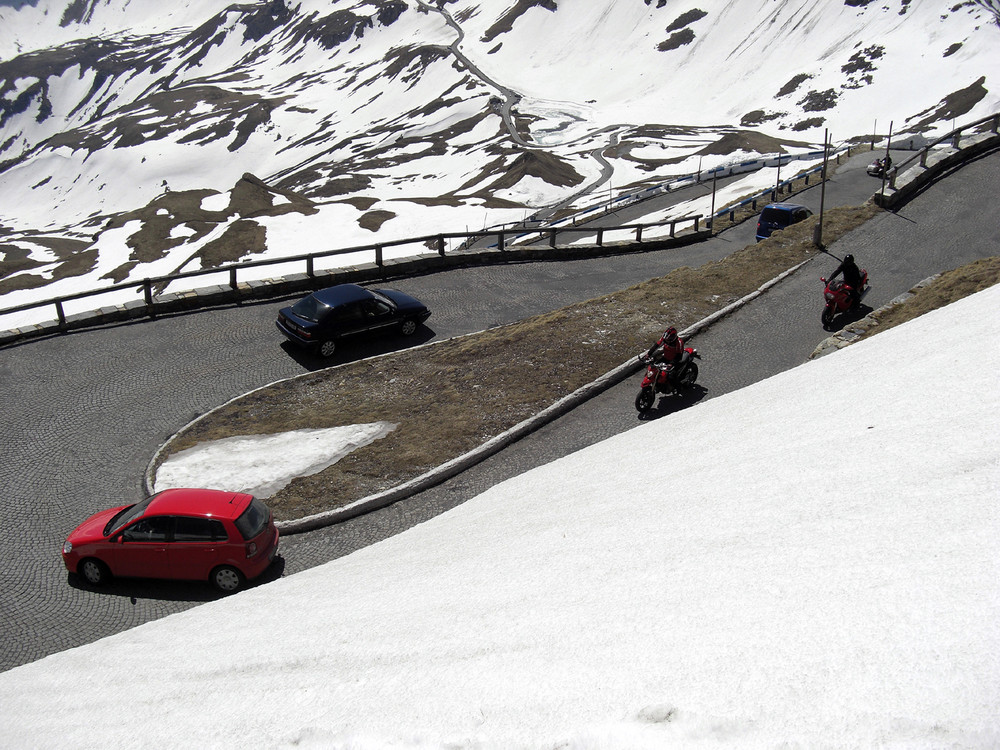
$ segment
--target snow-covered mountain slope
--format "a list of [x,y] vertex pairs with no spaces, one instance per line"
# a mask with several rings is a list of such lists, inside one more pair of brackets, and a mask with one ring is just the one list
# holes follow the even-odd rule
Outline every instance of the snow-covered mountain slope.
[[[239,4],[223,0],[37,0],[36,4],[0,8],[0,307],[121,281],[256,257],[277,256],[502,223],[607,182],[625,191],[705,166],[764,152],[822,141],[825,128],[839,141],[881,130],[929,134],[994,111],[998,103],[1000,5],[994,0],[957,3],[773,0],[441,0],[261,0]],[[600,148],[615,170],[609,178],[592,154]]]

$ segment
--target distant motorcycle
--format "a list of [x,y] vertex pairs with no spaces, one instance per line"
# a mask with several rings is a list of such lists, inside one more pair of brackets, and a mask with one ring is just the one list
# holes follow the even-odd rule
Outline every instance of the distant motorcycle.
[[861,291],[856,298],[851,295],[853,288],[840,279],[828,282],[824,276],[820,280],[826,284],[824,291],[825,306],[821,318],[824,329],[831,329],[834,318],[839,314],[857,309],[860,305],[861,301],[870,289],[868,285],[868,275],[866,270],[862,269]]
[[658,394],[675,394],[694,385],[698,376],[698,365],[694,360],[701,358],[696,349],[686,346],[679,362],[675,364],[656,360],[646,355],[640,355],[639,361],[648,366],[639,392],[635,400],[635,406],[640,415],[652,409]]
[[891,161],[887,167],[887,165],[883,159],[878,159],[867,166],[867,174],[880,179],[888,176],[891,169]]

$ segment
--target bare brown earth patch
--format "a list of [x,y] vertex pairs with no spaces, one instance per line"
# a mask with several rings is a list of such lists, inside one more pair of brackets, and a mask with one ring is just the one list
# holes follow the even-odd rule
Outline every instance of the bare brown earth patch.
[[921,288],[903,304],[893,305],[870,315],[878,324],[868,329],[862,338],[868,337],[914,319],[922,315],[1000,283],[1000,255],[989,258],[982,259],[944,273],[926,286]]
[[384,210],[376,210],[367,212],[360,217],[358,221],[359,225],[363,228],[373,232],[377,232],[383,224],[396,216],[395,212]]
[[[683,329],[754,290],[773,277],[817,253],[812,244],[814,218],[701,268],[684,267],[624,290],[484,332],[370,360],[350,363],[275,384],[227,404],[175,436],[160,458],[206,441],[243,434],[271,434],[294,430],[386,421],[399,425],[394,432],[312,476],[298,478],[268,500],[278,519],[293,519],[346,504],[405,482],[478,446],[637,355],[671,323]],[[868,207],[829,210],[824,235],[829,242],[870,218],[879,209]]]

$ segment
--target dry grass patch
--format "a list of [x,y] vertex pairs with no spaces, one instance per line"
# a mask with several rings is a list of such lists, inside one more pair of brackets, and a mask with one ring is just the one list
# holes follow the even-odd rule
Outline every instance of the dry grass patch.
[[[248,434],[270,434],[293,430],[386,421],[399,425],[390,435],[356,451],[320,473],[296,479],[267,501],[279,519],[287,520],[341,506],[405,482],[482,444],[631,358],[650,345],[669,323],[682,329],[751,292],[779,274],[814,254],[812,219],[720,260],[695,268],[684,267],[629,288],[502,327],[374,359],[354,362],[271,385],[218,409],[180,433],[163,452],[164,456],[209,440]],[[826,228],[828,242],[834,239],[834,226],[842,233],[866,221],[878,209],[866,208],[832,210]]]
[[894,305],[872,315],[878,325],[868,329],[862,338],[873,335],[914,319],[922,315],[1000,283],[1000,255],[989,258],[982,259],[945,273],[926,286],[920,289],[902,304]]

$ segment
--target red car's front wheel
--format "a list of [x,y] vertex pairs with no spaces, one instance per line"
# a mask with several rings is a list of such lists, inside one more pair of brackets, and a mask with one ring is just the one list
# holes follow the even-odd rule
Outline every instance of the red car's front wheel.
[[80,562],[78,566],[78,572],[89,585],[96,586],[100,586],[106,583],[111,577],[110,571],[105,563],[93,558],[87,558]]

